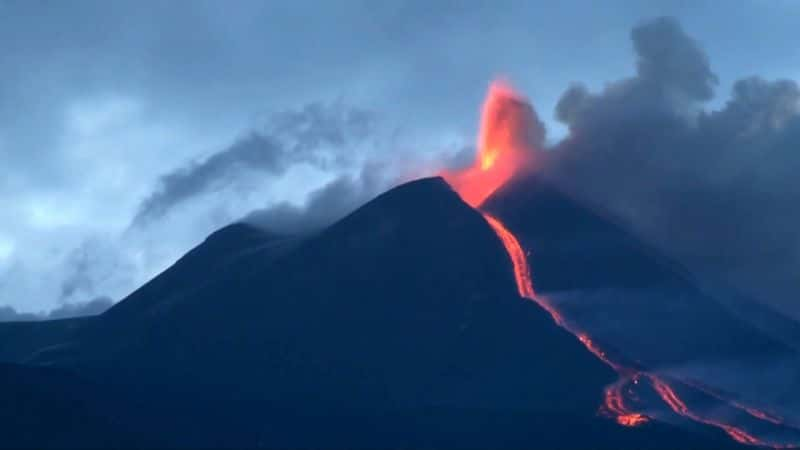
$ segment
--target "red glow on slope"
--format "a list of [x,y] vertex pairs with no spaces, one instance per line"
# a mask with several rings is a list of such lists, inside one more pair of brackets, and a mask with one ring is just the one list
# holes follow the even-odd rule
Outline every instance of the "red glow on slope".
[[[722,429],[733,439],[741,444],[789,448],[794,448],[794,444],[779,444],[763,441],[740,428],[693,411],[667,382],[654,374],[639,371],[616,362],[585,333],[573,329],[565,324],[563,317],[551,304],[537,297],[533,289],[530,271],[526,255],[516,237],[496,218],[486,213],[482,214],[502,242],[510,257],[518,290],[521,296],[534,301],[549,313],[557,324],[569,331],[594,355],[617,372],[622,378],[605,389],[603,411],[611,414],[620,425],[632,427],[641,425],[651,420],[648,416],[632,410],[625,403],[626,394],[633,395],[622,390],[630,382],[638,384],[641,377],[646,377],[657,394],[674,413],[700,423]],[[738,409],[743,409],[753,416],[772,423],[777,419],[762,412],[719,397],[719,399]]]
[[675,413],[701,423],[717,427],[722,429],[737,442],[750,445],[769,445],[763,442],[739,428],[704,417],[702,417],[691,411],[668,384],[655,376],[649,375],[652,381],[655,390],[664,401]]
[[[532,300],[549,313],[556,324],[570,332],[594,355],[619,374],[620,379],[605,389],[602,413],[611,415],[622,426],[638,426],[648,422],[651,418],[631,408],[630,404],[641,402],[635,391],[640,387],[650,387],[671,411],[694,421],[722,429],[734,440],[743,444],[784,448],[797,448],[794,443],[777,443],[760,439],[740,428],[715,418],[714,414],[706,414],[693,410],[664,378],[617,361],[597,344],[588,334],[566,322],[562,314],[546,299],[536,295],[527,256],[517,238],[498,218],[482,212],[485,219],[502,243],[511,259],[516,286],[520,296]],[[535,151],[529,133],[535,120],[532,108],[507,85],[495,82],[491,87],[483,108],[477,158],[472,166],[462,171],[442,174],[464,201],[476,208],[519,170],[529,166]],[[680,382],[682,386],[692,389],[694,394],[703,393],[721,402],[722,406],[742,411],[761,422],[800,430],[800,428],[785,424],[780,418],[757,409],[751,408],[688,383]]]
[[480,206],[484,200],[509,179],[519,170],[529,165],[534,152],[532,134],[535,129],[536,118],[530,105],[505,82],[496,81],[491,84],[482,109],[480,134],[477,144],[478,151],[474,163],[468,168],[458,171],[446,171],[441,174],[460,195],[464,201],[474,207]]
[[[484,212],[484,217],[503,243],[511,259],[518,291],[521,296],[533,300],[550,313],[556,323],[572,332],[587,349],[605,363],[620,373],[629,372],[638,380],[639,374],[635,369],[625,367],[612,361],[606,352],[596,345],[586,333],[580,332],[576,333],[564,326],[562,315],[548,303],[540,302],[535,295],[532,284],[529,266],[524,252],[516,237],[496,218]],[[666,404],[677,414],[705,424],[721,428],[737,442],[753,445],[764,445],[764,443],[739,428],[701,416],[691,411],[686,404],[666,382],[651,374],[643,374],[650,379],[655,390]],[[624,404],[622,386],[628,380],[624,378],[608,387],[605,392],[604,405],[607,411],[615,415],[618,423],[625,426],[637,426],[647,422],[650,418],[630,410]]]
[[698,382],[685,380],[684,383],[699,391],[700,391],[720,401],[728,402],[730,406],[745,412],[750,415],[758,419],[777,425],[784,426],[788,426],[783,418],[759,409],[745,405],[737,401],[724,399],[724,396],[716,392],[712,389]]
[[583,345],[592,353],[599,359],[620,373],[626,370],[622,367],[611,361],[603,350],[596,345],[586,333],[578,333],[576,336]]
[[[795,444],[782,444],[763,441],[742,429],[692,410],[668,383],[667,381],[651,373],[641,372],[634,368],[625,366],[612,360],[607,352],[598,346],[586,333],[575,330],[565,324],[563,317],[552,305],[536,296],[532,284],[530,270],[526,256],[516,237],[496,218],[486,213],[482,214],[502,242],[510,257],[518,290],[521,296],[534,301],[549,313],[557,324],[573,334],[594,355],[617,372],[622,378],[605,389],[603,411],[611,414],[620,425],[632,427],[641,425],[651,420],[648,416],[632,410],[625,403],[626,394],[631,397],[633,392],[623,392],[624,387],[629,383],[638,384],[641,377],[646,377],[657,394],[674,413],[700,423],[722,429],[733,439],[742,444],[783,448],[794,448]],[[738,403],[715,397],[735,408],[744,410],[753,416],[771,423],[783,424],[779,419],[755,409],[746,407]]]
[[[518,240],[505,226],[501,221],[486,213],[482,214],[500,239],[507,251],[511,259],[516,283],[520,296],[532,300],[548,312],[556,323],[560,326],[566,328],[561,314],[549,303],[536,296],[533,288],[530,271],[526,256]],[[607,410],[616,416],[617,423],[627,426],[637,426],[649,421],[646,416],[628,410],[624,405],[621,391],[614,389],[612,384],[611,390],[607,389],[605,395],[605,405]],[[584,333],[575,334],[581,343],[592,353],[604,362],[619,372],[622,368],[608,359],[605,352],[594,344],[592,340]]]
[[[631,427],[639,426],[649,421],[650,418],[642,414],[633,412],[626,406],[623,391],[626,383],[631,380],[625,379],[620,379],[619,381],[607,387],[604,393],[604,407],[606,412],[613,416],[620,425]],[[638,374],[633,379],[633,384],[638,384]]]

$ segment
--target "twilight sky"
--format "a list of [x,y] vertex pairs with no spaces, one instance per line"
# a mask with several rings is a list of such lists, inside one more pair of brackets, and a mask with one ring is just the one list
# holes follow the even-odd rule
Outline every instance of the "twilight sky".
[[[489,80],[503,74],[531,100],[548,129],[548,139],[554,146],[579,125],[555,114],[556,105],[573,82],[579,81],[591,92],[601,92],[608,83],[637,75],[637,54],[630,30],[659,16],[671,16],[705,53],[717,80],[714,99],[703,99],[703,109],[723,108],[737,79],[758,75],[766,80],[800,78],[800,2],[785,0],[739,0],[734,7],[721,7],[719,1],[528,1],[436,1],[380,2],[345,0],[334,2],[195,1],[90,1],[0,0],[0,215],[0,307],[20,313],[42,312],[99,299],[119,300],[222,225],[249,215],[278,230],[297,230],[325,222],[397,180],[425,174],[430,168],[462,161],[476,131],[478,109]],[[671,35],[655,33],[656,51]],[[793,234],[783,245],[799,250]],[[776,304],[785,309],[792,307],[783,299]]]

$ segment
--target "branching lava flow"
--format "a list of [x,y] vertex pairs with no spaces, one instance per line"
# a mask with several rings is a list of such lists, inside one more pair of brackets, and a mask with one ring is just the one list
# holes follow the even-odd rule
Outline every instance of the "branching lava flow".
[[[698,389],[690,383],[669,379],[616,360],[586,333],[572,324],[548,301],[535,293],[528,258],[518,239],[500,219],[485,212],[480,212],[502,243],[510,258],[519,295],[535,302],[550,314],[555,323],[573,334],[585,348],[619,374],[618,381],[606,387],[601,412],[611,416],[621,425],[630,427],[645,424],[652,418],[629,405],[639,403],[636,391],[649,388],[674,414],[699,423],[719,428],[736,441],[743,444],[786,448],[797,448],[797,443],[758,437],[755,432],[748,431],[720,419],[712,413],[693,409],[678,393],[676,387],[681,386],[715,399],[725,408],[745,412],[760,424],[771,424],[796,431],[800,428],[787,424],[779,417],[745,405],[703,389]],[[479,210],[486,199],[520,170],[531,166],[536,149],[530,148],[526,130],[535,119],[531,106],[505,83],[493,83],[483,107],[477,157],[472,166],[461,171],[446,172],[442,174],[467,204]]]

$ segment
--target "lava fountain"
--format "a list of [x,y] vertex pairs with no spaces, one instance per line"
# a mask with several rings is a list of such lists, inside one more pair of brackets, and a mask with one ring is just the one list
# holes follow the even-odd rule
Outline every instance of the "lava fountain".
[[[543,129],[529,103],[505,82],[493,82],[482,108],[480,132],[476,158],[471,166],[457,171],[445,171],[441,174],[464,201],[479,211],[504,246],[510,258],[519,295],[536,303],[550,314],[555,323],[573,334],[586,349],[619,374],[619,380],[606,387],[600,412],[613,418],[622,426],[638,426],[650,421],[651,417],[633,409],[629,404],[640,404],[636,389],[648,388],[657,395],[668,409],[678,416],[721,429],[737,442],[750,445],[790,448],[798,446],[793,442],[781,442],[759,437],[741,428],[717,418],[712,414],[693,410],[687,401],[679,396],[677,386],[708,395],[706,391],[695,389],[690,383],[665,378],[614,358],[585,332],[567,320],[550,302],[535,293],[527,255],[515,234],[505,226],[500,219],[481,210],[481,206],[488,197],[520,171],[529,170],[535,166],[535,157],[543,140]],[[743,411],[759,421],[759,425],[766,423],[796,430],[800,428],[784,423],[783,419],[727,398],[713,396],[726,408]]]
[[542,127],[529,103],[505,82],[496,81],[491,84],[482,108],[480,133],[477,144],[477,154],[473,165],[465,169],[457,171],[447,171],[441,174],[460,195],[464,201],[476,209],[496,190],[516,173],[531,166],[535,151],[542,139]]

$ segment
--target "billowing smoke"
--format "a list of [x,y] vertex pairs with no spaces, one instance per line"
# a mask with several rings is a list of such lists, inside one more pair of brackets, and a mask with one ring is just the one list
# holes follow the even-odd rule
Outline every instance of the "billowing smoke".
[[800,183],[796,182],[800,163],[800,88],[791,80],[768,81],[755,76],[735,82],[728,102],[717,111],[705,105],[712,98],[717,81],[706,55],[674,19],[662,18],[639,25],[631,33],[637,60],[637,75],[611,83],[598,93],[576,84],[564,93],[557,106],[557,118],[569,127],[569,134],[550,151],[546,174],[571,193],[623,219],[631,228],[706,279],[722,280],[800,319],[800,303],[794,298],[800,284],[800,212],[794,207],[800,199]]

